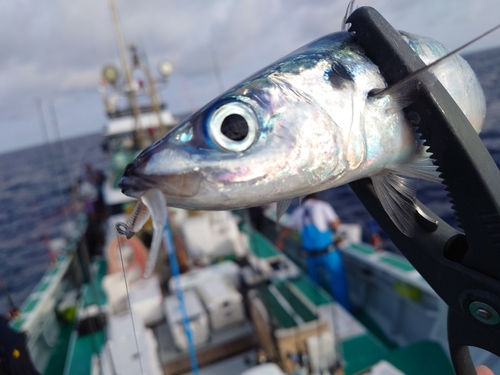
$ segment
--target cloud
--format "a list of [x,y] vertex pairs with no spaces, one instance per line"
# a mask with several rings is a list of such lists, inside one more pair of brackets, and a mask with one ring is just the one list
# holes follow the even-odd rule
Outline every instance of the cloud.
[[[170,59],[177,67],[169,87],[164,93],[174,111],[182,112],[190,109],[185,93],[185,81],[199,107],[219,93],[214,74],[212,55],[216,58],[226,88],[309,41],[339,29],[348,1],[316,0],[307,1],[297,0],[182,0],[117,0],[125,41],[136,43],[142,52],[147,54],[149,63],[153,68],[162,59]],[[33,121],[32,113],[26,111],[36,99],[74,95],[79,91],[93,97],[81,103],[100,103],[96,88],[102,66],[107,63],[118,63],[118,54],[107,1],[99,0],[3,0],[0,5],[0,127],[5,130],[12,118]],[[452,47],[457,47],[498,22],[496,14],[497,0],[420,0],[364,0],[357,4],[375,6],[396,28],[433,37]],[[480,49],[498,45],[498,33],[474,45],[472,49]],[[97,113],[102,113],[102,109],[80,110],[77,102],[73,102],[75,113],[95,113],[93,121],[97,122]]]

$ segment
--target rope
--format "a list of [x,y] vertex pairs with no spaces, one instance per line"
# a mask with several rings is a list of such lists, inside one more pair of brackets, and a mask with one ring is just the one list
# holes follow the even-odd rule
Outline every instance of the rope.
[[172,274],[175,284],[175,288],[183,320],[183,324],[187,339],[191,368],[193,375],[199,375],[199,371],[197,361],[195,348],[194,347],[192,330],[190,326],[183,293],[180,282],[180,273],[172,238],[169,220],[168,211],[167,211],[165,224],[163,233],[167,254],[169,257]]

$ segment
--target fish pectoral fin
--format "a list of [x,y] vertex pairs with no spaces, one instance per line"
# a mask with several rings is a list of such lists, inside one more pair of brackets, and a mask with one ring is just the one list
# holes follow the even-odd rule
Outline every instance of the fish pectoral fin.
[[416,212],[415,198],[416,186],[416,179],[404,176],[391,171],[386,171],[376,176],[371,177],[375,191],[385,211],[394,223],[402,233],[409,237],[413,237],[414,233],[414,219]]
[[402,164],[398,164],[390,167],[390,169],[398,173],[399,174],[418,178],[426,180],[432,182],[441,183],[442,179],[436,165],[434,165],[431,158],[430,158],[428,153],[426,157],[420,157],[416,158],[409,162]]
[[288,198],[290,199],[285,199],[277,202],[276,216],[276,220],[278,224],[282,216],[286,211],[290,205],[293,199],[294,198]]

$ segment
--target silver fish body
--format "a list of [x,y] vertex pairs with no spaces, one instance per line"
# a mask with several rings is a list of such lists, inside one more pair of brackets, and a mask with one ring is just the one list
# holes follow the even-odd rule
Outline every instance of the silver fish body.
[[[389,96],[374,100],[368,96],[369,91],[387,86],[376,65],[367,58],[351,33],[341,32],[325,36],[301,48],[250,77],[211,102],[180,124],[162,139],[143,151],[127,168],[120,184],[125,194],[140,197],[147,189],[156,188],[162,191],[169,205],[192,209],[217,210],[249,207],[300,196],[334,187],[366,177],[380,176],[391,170],[407,169],[415,176],[424,177],[428,173],[419,171],[419,164],[430,170],[430,162],[414,163],[428,158],[395,99]],[[478,132],[481,128],[485,113],[485,98],[473,71],[461,57],[455,55],[447,60],[436,74]],[[429,63],[446,54],[446,49],[436,41],[403,33],[404,37],[425,62]]]

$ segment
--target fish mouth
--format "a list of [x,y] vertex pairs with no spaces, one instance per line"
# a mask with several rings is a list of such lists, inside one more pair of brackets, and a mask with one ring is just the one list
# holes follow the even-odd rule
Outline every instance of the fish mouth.
[[139,199],[138,198],[146,191],[153,188],[160,189],[165,196],[176,197],[190,197],[194,196],[199,192],[201,183],[201,173],[197,171],[177,174],[167,174],[163,175],[155,174],[146,174],[131,170],[130,164],[126,169],[118,185],[121,189],[123,194]]

